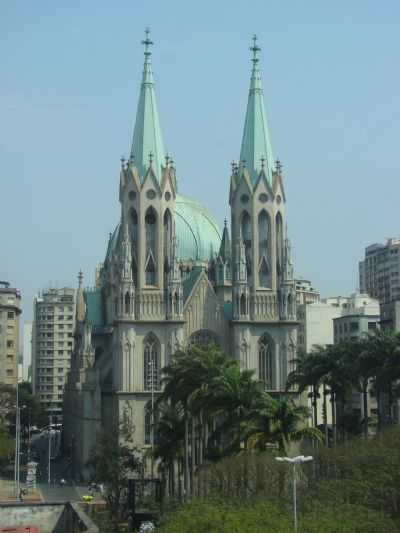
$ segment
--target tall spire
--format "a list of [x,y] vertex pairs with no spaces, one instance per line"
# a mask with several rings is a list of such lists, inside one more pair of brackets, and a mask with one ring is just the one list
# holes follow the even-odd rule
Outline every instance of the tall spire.
[[272,182],[272,172],[274,169],[274,163],[264,103],[258,54],[261,50],[257,43],[257,36],[253,35],[253,45],[250,49],[253,54],[252,60],[253,65],[252,70],[245,122],[240,155],[240,161],[246,161],[246,166],[254,183],[257,179],[259,174],[263,167],[263,169],[270,182]]
[[159,119],[156,100],[153,75],[151,61],[151,53],[150,48],[153,44],[150,38],[150,31],[146,28],[145,35],[145,39],[141,42],[144,46],[144,61],[143,74],[140,95],[137,109],[136,118],[131,151],[131,159],[134,159],[136,167],[137,167],[141,178],[145,176],[150,164],[159,180],[161,179],[161,172],[165,157],[165,151]]

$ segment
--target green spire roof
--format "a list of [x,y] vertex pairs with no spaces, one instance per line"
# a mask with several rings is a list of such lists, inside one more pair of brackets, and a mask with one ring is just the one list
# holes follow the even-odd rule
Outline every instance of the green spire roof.
[[227,222],[225,218],[223,233],[222,236],[221,244],[219,252],[219,256],[226,262],[226,261],[231,259],[231,247],[229,234],[227,226]]
[[161,179],[162,166],[165,160],[165,151],[158,114],[151,61],[151,56],[150,47],[153,43],[149,37],[149,31],[147,28],[145,40],[141,42],[145,47],[144,56],[145,56],[140,96],[137,109],[136,118],[131,151],[131,156],[142,180],[148,169],[151,159],[154,172],[159,180]]
[[244,163],[250,174],[254,183],[256,181],[263,166],[268,179],[272,184],[272,172],[274,169],[274,163],[264,103],[259,62],[257,55],[260,49],[257,45],[257,37],[253,36],[253,45],[250,49],[253,53],[252,63],[253,63],[245,122],[240,155],[240,161]]

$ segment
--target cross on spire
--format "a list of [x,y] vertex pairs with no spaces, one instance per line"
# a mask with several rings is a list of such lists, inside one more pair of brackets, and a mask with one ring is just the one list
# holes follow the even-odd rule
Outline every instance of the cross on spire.
[[142,43],[145,47],[144,54],[146,58],[146,59],[151,56],[150,46],[151,46],[154,44],[152,40],[150,38],[150,30],[151,29],[147,28],[145,30],[145,38],[142,42]]
[[78,274],[78,279],[79,287],[82,287],[83,277],[83,273],[81,269]]
[[263,157],[260,158],[261,164],[261,169],[264,169],[265,165],[265,158]]
[[154,157],[153,153],[152,152],[151,150],[149,153],[149,161],[150,165],[152,164]]
[[261,49],[257,44],[257,39],[258,39],[256,34],[254,34],[252,39],[253,41],[253,46],[249,49],[253,52],[253,56],[252,61],[254,65],[259,62],[259,58],[257,57],[257,53],[262,50]]

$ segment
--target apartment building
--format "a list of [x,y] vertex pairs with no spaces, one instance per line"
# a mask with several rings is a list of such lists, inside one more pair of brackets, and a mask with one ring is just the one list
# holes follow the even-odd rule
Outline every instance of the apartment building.
[[38,396],[43,406],[52,417],[53,422],[61,422],[64,384],[70,367],[71,354],[73,349],[75,316],[75,290],[70,288],[48,289],[34,299],[34,318],[32,330],[32,384],[34,394]]
[[20,318],[21,310],[21,295],[18,289],[10,287],[10,283],[4,281],[0,281],[0,382],[15,386],[17,382],[17,378],[19,343]]
[[296,299],[297,305],[309,304],[321,301],[320,300],[320,295],[319,291],[312,286],[311,281],[301,278],[296,278],[295,281]]
[[400,299],[400,239],[392,239],[387,240],[386,244],[372,244],[365,249],[365,259],[359,262],[359,270],[360,292],[365,293],[372,297],[377,299],[383,304]]

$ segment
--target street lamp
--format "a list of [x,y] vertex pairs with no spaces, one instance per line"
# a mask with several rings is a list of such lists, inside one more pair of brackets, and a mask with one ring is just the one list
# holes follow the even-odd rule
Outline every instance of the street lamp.
[[306,462],[312,461],[314,457],[301,455],[293,458],[285,457],[276,457],[275,459],[280,462],[286,462],[292,464],[293,468],[293,500],[294,522],[294,532],[297,533],[298,529],[297,510],[297,492],[296,481],[297,483],[296,476],[296,466]]

